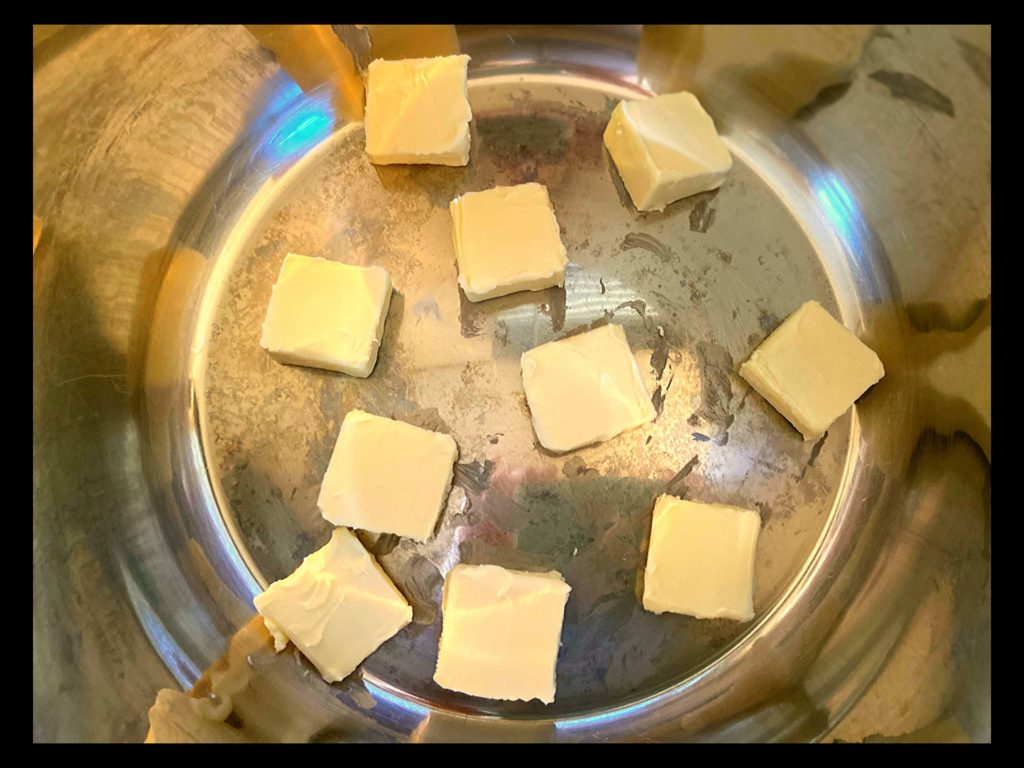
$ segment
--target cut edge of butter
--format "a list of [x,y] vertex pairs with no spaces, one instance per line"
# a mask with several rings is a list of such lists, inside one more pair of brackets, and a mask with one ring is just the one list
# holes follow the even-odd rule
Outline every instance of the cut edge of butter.
[[281,652],[286,648],[289,642],[289,638],[280,626],[267,616],[262,616],[263,622],[267,630],[273,638],[275,652]]
[[[758,346],[746,361],[739,366],[738,374],[749,384],[801,433],[805,441],[820,439],[834,422],[855,404],[867,391],[885,376],[884,366],[877,354],[855,334],[836,319],[816,301],[808,300],[795,310],[766,338]],[[800,324],[805,322],[828,323],[847,340],[855,343],[854,348],[863,351],[866,362],[863,380],[864,386],[840,412],[814,413],[815,402],[797,402],[786,389],[785,384],[772,374],[770,357],[776,345],[784,343],[798,343],[798,339],[784,339],[787,334],[797,336]]]
[[[530,410],[533,428],[539,442],[545,449],[557,453],[563,453],[606,441],[649,422],[658,415],[651,400],[635,357],[630,347],[623,328],[619,324],[610,323],[595,329],[538,346],[524,352],[521,357],[521,367],[524,390]],[[575,349],[583,337],[596,338],[608,335],[608,341],[624,359],[628,358],[631,373],[628,392],[611,392],[609,396],[632,414],[628,419],[592,431],[586,439],[568,438],[564,435],[556,435],[544,414],[549,409],[542,404],[544,399],[565,400],[560,393],[564,386],[556,383],[545,388],[553,391],[553,397],[545,397],[543,382],[538,382],[536,372],[538,355],[550,354],[552,350],[566,350],[565,355],[578,354],[602,376],[601,390],[608,390],[607,376],[601,369],[601,361],[588,359]]]
[[[723,184],[732,168],[732,157],[717,131],[713,120],[693,94],[683,91],[630,101],[622,100],[615,108],[603,135],[603,140],[635,207],[640,211],[663,211],[667,205],[699,193],[714,190]],[[658,110],[665,112],[677,111],[666,125],[659,125]]]
[[[271,296],[261,328],[260,346],[276,361],[283,364],[323,369],[342,373],[358,378],[368,378],[375,368],[393,293],[393,285],[389,271],[380,265],[358,266],[295,253],[287,253],[271,292]],[[345,270],[372,272],[382,279],[382,294],[379,309],[372,309],[377,313],[376,324],[372,333],[367,335],[356,354],[347,358],[314,349],[316,343],[323,341],[320,337],[298,343],[290,343],[280,338],[280,334],[271,328],[278,315],[283,313],[307,311],[303,306],[288,308],[279,305],[285,301],[283,288],[289,273],[303,269],[324,268],[324,265]]]
[[[572,589],[559,571],[529,572],[505,568],[494,564],[471,564],[459,563],[446,575],[442,598],[443,623],[433,680],[441,687],[469,695],[495,700],[539,700],[546,705],[554,702],[557,686],[557,665],[564,622],[564,610]],[[462,614],[472,615],[482,610],[488,611],[492,627],[512,623],[518,627],[529,619],[528,610],[546,596],[558,607],[558,620],[538,628],[533,637],[547,636],[545,652],[551,657],[528,659],[487,655],[495,647],[454,647],[455,642],[464,645],[480,638],[469,638],[479,627],[463,626]],[[488,606],[455,606],[451,594],[458,588],[471,591],[461,580],[472,582],[499,582],[486,587],[494,591]],[[520,667],[514,681],[509,680],[508,666],[517,663],[522,665],[526,660],[534,667]],[[466,658],[479,661],[479,668],[472,669]],[[494,669],[502,670],[505,679],[495,679]],[[518,601],[509,594],[519,592]],[[523,680],[533,677],[529,684]]]
[[[470,155],[472,110],[468,100],[468,64],[472,57],[465,54],[401,59],[376,58],[368,65],[366,76],[366,105],[364,121],[367,154],[374,165],[413,164],[429,164],[456,167],[468,165]],[[387,99],[395,100],[393,89],[381,84],[382,79],[391,78],[400,85],[408,82],[403,69],[423,65],[429,62],[440,66],[461,64],[461,94],[449,104],[442,104],[431,91],[430,105],[435,112],[447,108],[449,115],[435,114],[436,126],[443,132],[447,129],[455,129],[455,135],[448,137],[438,137],[435,146],[424,151],[418,151],[412,146],[424,140],[424,126],[403,111],[408,102],[415,101],[409,94],[397,98],[397,104],[380,103]],[[422,76],[422,83],[427,92],[431,90],[429,76]],[[400,134],[403,130],[411,132],[403,139]]]
[[[745,622],[754,618],[753,597],[755,578],[754,568],[761,527],[761,517],[756,511],[726,504],[691,501],[663,493],[655,500],[647,559],[644,572],[644,588],[641,602],[645,610],[658,614],[669,612],[701,619],[727,619]],[[720,582],[695,586],[696,580],[666,585],[657,579],[659,556],[669,555],[673,561],[692,562],[703,557],[710,567],[721,565],[724,555],[731,555],[735,561],[734,565],[743,570],[740,588],[745,594],[738,601],[735,594],[727,594]],[[736,551],[729,553],[712,551],[705,546],[694,545],[694,552],[685,549],[692,540],[692,532],[669,531],[672,516],[686,513],[706,518],[698,521],[704,525],[732,527],[737,535],[724,537],[736,545]],[[717,586],[719,590],[715,606],[710,610],[697,609],[694,603],[709,600]],[[696,596],[686,594],[687,590],[699,592]],[[717,516],[718,520],[707,520],[711,516]],[[665,590],[675,590],[674,594],[667,594]],[[738,584],[734,583],[728,587],[736,588]]]
[[[326,682],[336,682],[348,676],[373,652],[411,622],[413,613],[408,602],[373,556],[348,528],[335,528],[327,544],[307,556],[291,574],[273,583],[252,600],[274,640],[275,652],[283,651],[289,641],[316,667]],[[340,637],[327,634],[338,610],[356,611],[347,618],[363,618],[363,626],[345,627],[346,635]],[[366,605],[353,607],[349,604],[352,599],[362,600]]]
[[[381,534],[391,534],[421,542],[431,539],[450,493],[459,451],[458,444],[451,435],[353,408],[345,415],[317,496],[317,507],[324,519],[331,524]],[[402,508],[402,521],[391,520],[386,510],[381,512],[381,493],[373,491],[373,481],[366,487],[359,481],[391,478],[396,470],[402,474],[401,485],[384,484],[389,488],[415,489],[415,499],[391,499],[382,506]],[[396,445],[400,439],[420,453],[421,459],[416,466],[395,466]],[[376,425],[391,432],[391,443],[385,444],[359,436],[360,425]],[[370,469],[352,466],[353,462],[371,456],[380,456],[379,464]],[[417,510],[415,519],[409,520],[410,505],[426,500]],[[446,467],[444,474],[440,473],[438,463]],[[424,457],[424,451],[434,455]]]
[[[500,185],[484,190],[463,193],[450,202],[449,209],[453,224],[452,235],[458,269],[458,283],[468,300],[475,303],[523,291],[538,291],[553,287],[563,287],[568,263],[567,250],[561,238],[560,229],[547,186],[535,182],[528,182],[517,185]],[[474,259],[469,256],[464,230],[466,225],[464,208],[467,200],[489,200],[495,196],[531,193],[538,189],[543,195],[543,203],[539,199],[533,204],[539,209],[545,206],[550,216],[550,231],[541,234],[551,241],[543,245],[553,246],[548,254],[543,254],[538,260],[549,262],[548,268],[527,269],[508,279],[500,280],[477,265],[471,266],[470,261],[479,261],[479,253]],[[540,251],[543,246],[537,243],[532,252]],[[495,208],[501,209],[501,204],[495,203]]]

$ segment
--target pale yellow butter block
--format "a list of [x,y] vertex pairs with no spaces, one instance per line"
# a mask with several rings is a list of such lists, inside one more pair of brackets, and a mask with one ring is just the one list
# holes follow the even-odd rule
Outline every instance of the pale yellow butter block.
[[622,101],[615,108],[604,133],[604,143],[636,208],[642,211],[663,210],[669,204],[685,197],[718,188],[725,180],[732,166],[732,157],[718,134],[713,121],[692,93],[681,92],[632,101]]
[[291,575],[274,583],[254,599],[254,604],[275,640],[276,650],[281,651],[289,640],[313,663],[327,682],[342,680],[383,643],[409,624],[412,618],[412,608],[370,554],[349,530],[339,527],[325,546],[309,555]]
[[260,345],[275,359],[283,363],[321,368],[364,378],[370,375],[375,365],[392,292],[392,284],[388,271],[379,266],[361,267],[291,253],[286,256],[273,290],[264,323]]
[[656,500],[644,580],[643,607],[655,613],[670,612],[704,618],[724,618],[746,621],[753,617],[754,562],[761,523],[757,512],[725,505],[691,502],[664,494]]
[[422,541],[431,536],[451,485],[458,448],[451,436],[354,409],[346,414],[319,493],[318,506],[324,518],[331,523],[379,533],[389,533]]
[[458,281],[468,299],[475,302],[526,290],[536,291],[555,286],[563,286],[567,259],[559,228],[546,187],[536,182],[512,186],[500,186],[484,191],[466,193],[450,202],[450,210],[453,221],[453,237],[459,272]]
[[471,140],[469,126],[472,114],[467,95],[467,70],[470,56],[454,55],[441,57],[392,60],[378,59],[370,63],[367,72],[367,93],[364,123],[367,153],[374,164],[435,164],[461,167],[468,163]]
[[556,687],[555,672],[565,606],[571,589],[557,572],[532,573],[510,570],[494,565],[460,565],[450,571],[445,581],[442,603],[443,623],[434,681],[445,688],[484,698],[508,700],[539,700],[547,704],[554,700]]
[[541,445],[550,451],[563,452],[610,439],[624,431],[641,425],[653,419],[656,413],[622,327],[614,324],[609,324],[590,331],[536,347],[524,353],[521,359],[523,382],[535,432]]
[[801,432],[806,440],[817,439],[868,389],[884,377],[884,368],[877,355],[816,302],[808,301],[786,319],[753,353],[740,367],[739,374],[760,394]]

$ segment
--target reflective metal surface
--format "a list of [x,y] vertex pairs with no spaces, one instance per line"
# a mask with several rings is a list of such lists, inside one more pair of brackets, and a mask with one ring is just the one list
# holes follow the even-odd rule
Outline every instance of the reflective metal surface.
[[[989,30],[976,28],[436,28],[426,32],[338,26],[340,39],[319,28],[109,28],[36,32],[34,210],[44,223],[34,261],[34,730],[38,740],[109,739],[152,740],[831,740],[989,739],[990,227]],[[330,530],[314,508],[318,484],[345,411],[358,407],[453,433],[461,447],[456,485],[435,538],[422,546],[389,537],[363,539],[414,606],[414,621],[343,683],[328,687],[292,649],[275,657],[251,608],[252,595],[325,541]],[[563,572],[571,586],[554,704],[489,702],[444,691],[431,682],[443,575],[459,560]],[[653,498],[664,491],[755,508],[762,514],[754,621],[744,624],[645,613],[635,594]],[[656,422],[606,443],[556,458],[535,445],[519,378],[518,355],[531,346],[609,319],[624,325],[660,412]],[[257,345],[270,287],[287,251],[388,267],[396,286],[377,369],[366,381],[272,362]],[[378,56],[459,48],[472,56],[473,151],[467,168],[373,167],[362,153],[360,60],[335,45],[366,37]],[[817,298],[878,351],[888,375],[817,444],[809,444],[737,376],[735,368],[783,317],[807,298]],[[549,186],[571,262],[564,288],[470,305],[457,292],[447,204],[459,192],[529,179]],[[600,141],[615,100],[684,87],[700,94],[737,159],[726,185],[653,214],[635,212]]]

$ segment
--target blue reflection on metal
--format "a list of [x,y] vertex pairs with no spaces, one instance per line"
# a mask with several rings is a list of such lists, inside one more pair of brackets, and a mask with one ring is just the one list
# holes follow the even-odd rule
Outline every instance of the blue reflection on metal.
[[861,223],[860,213],[845,184],[836,174],[823,170],[813,181],[815,196],[819,201],[826,216],[837,231],[846,249],[854,253],[858,251],[858,242],[861,238],[859,230]]
[[281,81],[280,86],[276,89],[267,102],[263,112],[262,117],[269,117],[278,113],[293,100],[301,95],[302,91],[299,85],[293,79],[282,73],[280,74]]
[[627,719],[637,713],[656,705],[670,696],[667,692],[628,706],[595,715],[572,718],[556,722],[556,729],[566,731],[578,729],[588,729],[598,726],[603,726],[621,719]]
[[382,699],[390,704],[408,712],[416,716],[421,719],[429,715],[429,708],[404,698],[395,695],[387,691],[379,686],[364,678],[363,683],[366,688],[375,699]]
[[848,267],[859,286],[858,290],[867,298],[876,298],[880,295],[879,276],[873,271],[870,253],[878,247],[877,239],[867,224],[858,205],[845,182],[834,172],[823,169],[811,176],[812,191],[833,231],[840,241]]
[[263,134],[259,151],[263,159],[273,168],[288,164],[303,156],[331,134],[335,124],[335,113],[329,90],[321,89],[305,94],[297,83],[285,74],[281,72],[273,82],[268,96],[257,114],[251,120],[254,131]]
[[280,72],[265,86],[265,92],[270,94],[260,98],[258,109],[249,119],[252,131],[259,133],[267,130],[278,117],[302,95],[302,91],[299,85],[284,72]]
[[335,120],[334,111],[329,99],[321,97],[301,103],[286,113],[276,127],[267,144],[268,160],[275,165],[297,159],[312,149],[331,134]]

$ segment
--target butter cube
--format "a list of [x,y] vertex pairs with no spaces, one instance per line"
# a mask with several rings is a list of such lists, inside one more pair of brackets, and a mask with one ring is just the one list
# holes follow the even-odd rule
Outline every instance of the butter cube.
[[263,593],[255,597],[254,604],[275,640],[276,651],[283,650],[289,639],[315,665],[327,682],[342,680],[384,642],[411,622],[412,608],[370,554],[350,531],[339,527],[325,546],[309,555],[291,575],[270,585]]
[[286,257],[272,292],[263,327],[260,345],[275,359],[283,363],[321,368],[364,378],[371,373],[375,365],[390,301],[392,285],[388,272],[380,266],[360,267],[289,253]]
[[739,374],[760,394],[801,432],[806,440],[817,439],[869,388],[884,376],[884,368],[877,355],[816,302],[808,301],[786,319],[753,353],[740,367]]
[[620,102],[614,110],[604,133],[604,143],[636,208],[641,211],[661,211],[669,204],[687,196],[718,188],[724,181],[732,166],[731,155],[717,132],[713,121],[692,93],[682,92],[656,96],[646,99]]
[[493,699],[553,702],[555,694],[555,672],[565,605],[571,589],[557,572],[531,573],[510,570],[494,565],[460,565],[450,571],[445,581],[442,603],[443,624],[434,679],[442,687],[476,696]]
[[756,512],[726,505],[691,502],[663,494],[655,502],[649,550],[644,577],[643,607],[658,614],[666,611],[702,618],[725,618],[746,621],[753,617],[753,572],[761,519]]
[[561,241],[559,228],[546,187],[536,182],[513,186],[500,186],[484,191],[466,193],[449,204],[453,222],[453,237],[459,271],[458,281],[469,300],[475,302],[526,290],[535,291],[564,284],[566,249]]
[[621,326],[610,324],[590,331],[536,347],[523,354],[521,359],[523,382],[535,432],[541,445],[550,451],[563,452],[610,439],[624,431],[645,424],[657,415]]
[[389,533],[422,541],[431,536],[452,481],[458,450],[453,437],[354,409],[345,417],[319,493],[318,506],[324,518],[331,523],[380,533]]
[[467,70],[470,56],[455,55],[431,58],[415,58],[389,61],[380,59],[371,62],[367,70],[367,95],[364,123],[367,153],[374,164],[435,164],[451,166],[465,166],[469,160],[471,110],[467,97]]

